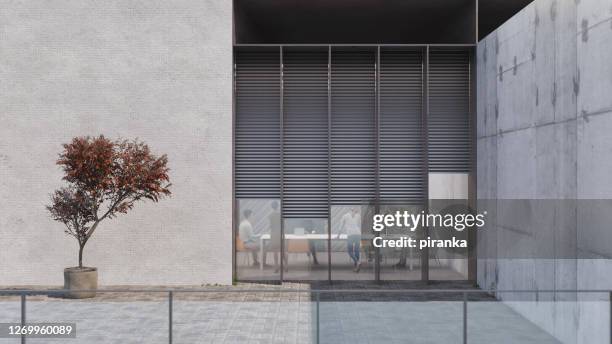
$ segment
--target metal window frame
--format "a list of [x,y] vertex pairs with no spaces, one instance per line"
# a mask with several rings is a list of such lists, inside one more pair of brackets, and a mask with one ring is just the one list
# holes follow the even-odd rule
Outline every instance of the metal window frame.
[[[374,207],[375,214],[380,213],[380,63],[381,65],[380,53],[381,47],[377,46],[376,50],[375,69],[375,122],[375,188],[375,202]],[[376,247],[375,250],[375,281],[380,284],[380,248]]]
[[[470,79],[470,89],[469,93],[470,97],[469,103],[470,109],[469,117],[471,150],[470,153],[470,170],[468,180],[468,206],[472,211],[476,211],[477,207],[477,87],[476,48],[470,50],[470,63],[469,65],[470,71],[469,75]],[[477,286],[477,231],[473,230],[468,230],[468,281]]]
[[236,187],[235,183],[236,177],[235,169],[236,155],[235,153],[236,149],[235,145],[236,139],[236,50],[235,47],[232,51],[232,135],[232,173],[232,180],[231,184],[232,192],[232,217],[231,226],[232,236],[231,240],[232,254],[232,282],[237,280],[236,244],[236,240],[238,219],[236,218],[237,210]]
[[332,143],[332,135],[331,96],[331,86],[332,64],[332,46],[328,44],[328,70],[327,77],[328,75],[327,83],[328,87],[327,94],[328,99],[327,100],[328,105],[327,109],[328,129],[328,179],[327,177],[328,185],[327,201],[328,211],[328,247],[327,251],[328,257],[328,283],[332,283],[331,254],[331,243],[332,245],[331,236],[331,187],[332,167],[331,169],[332,155],[331,147]]
[[[422,127],[421,131],[423,144],[423,175],[424,191],[423,208],[427,214],[429,210],[429,134],[428,130],[429,106],[429,69],[430,47],[426,46],[424,47],[422,63],[423,65],[422,71],[423,75],[422,93],[423,91],[422,103],[422,117],[421,119]],[[421,281],[428,283],[430,282],[429,273],[429,251],[427,246],[421,252]],[[425,226],[424,230],[425,236],[429,236],[429,228]]]
[[[279,129],[280,140],[280,191],[279,195],[280,197],[279,201],[280,205],[280,251],[279,255],[280,261],[280,274],[279,278],[281,284],[284,280],[284,262],[285,249],[284,245],[285,241],[284,208],[284,191],[285,187],[284,182],[284,116],[285,118],[284,109],[284,84],[283,73],[284,69],[283,62],[283,48],[281,45],[279,48],[280,61],[279,65],[280,71],[280,81],[279,79],[280,89],[279,103],[280,109],[279,113],[280,115],[280,131]],[[263,257],[259,257],[261,258],[263,263]]]
[[[424,187],[424,209],[428,212],[429,204],[429,178],[428,127],[427,122],[429,114],[429,60],[431,47],[442,48],[466,48],[470,57],[469,71],[470,85],[469,95],[470,113],[470,140],[472,144],[470,158],[471,169],[468,180],[468,202],[473,210],[476,204],[476,186],[477,174],[476,165],[477,157],[475,128],[476,118],[476,70],[475,66],[476,60],[475,54],[476,44],[234,44],[232,60],[233,79],[232,92],[232,266],[232,279],[237,280],[237,269],[235,241],[237,219],[236,216],[237,202],[235,190],[235,161],[236,85],[236,66],[235,61],[236,49],[242,47],[278,47],[280,60],[280,78],[279,82],[280,92],[280,194],[281,232],[280,283],[284,282],[284,216],[283,200],[284,184],[283,158],[284,154],[284,112],[283,47],[319,47],[328,49],[328,227],[328,283],[332,283],[331,246],[331,67],[332,47],[371,47],[376,49],[375,68],[375,151],[376,160],[375,183],[375,211],[380,212],[380,75],[380,49],[388,47],[410,47],[423,49],[423,71],[422,86],[423,94],[422,127],[424,158]],[[476,257],[476,234],[471,230],[468,242],[468,277],[467,281],[476,283],[477,270]],[[421,255],[421,282],[430,283],[429,272],[429,256],[428,251],[425,247]],[[380,250],[375,249],[375,282],[380,282]],[[425,234],[429,234],[429,229],[425,228]]]

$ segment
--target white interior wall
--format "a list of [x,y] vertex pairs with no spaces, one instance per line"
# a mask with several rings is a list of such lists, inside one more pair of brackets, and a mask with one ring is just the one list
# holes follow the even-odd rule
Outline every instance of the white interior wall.
[[[466,173],[429,173],[429,184],[429,200],[464,200],[467,206],[468,194],[468,179],[469,175]],[[438,263],[443,266],[447,266],[454,270],[467,279],[468,277],[468,266],[467,253],[466,258],[454,259],[447,259],[443,258],[436,261],[431,260],[430,265],[435,267]]]

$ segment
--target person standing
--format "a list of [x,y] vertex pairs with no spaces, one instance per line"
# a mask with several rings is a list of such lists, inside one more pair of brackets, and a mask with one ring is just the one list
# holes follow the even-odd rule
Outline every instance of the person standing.
[[342,217],[340,227],[340,233],[347,233],[347,251],[354,265],[354,272],[359,272],[361,267],[360,255],[361,233],[361,218],[356,207],[351,207],[350,211]]

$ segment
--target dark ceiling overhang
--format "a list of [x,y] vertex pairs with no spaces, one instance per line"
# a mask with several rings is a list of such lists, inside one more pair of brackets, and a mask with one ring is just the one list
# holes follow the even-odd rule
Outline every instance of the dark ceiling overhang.
[[[533,0],[477,0],[462,0],[234,0],[234,8],[235,42],[239,44],[377,44],[472,44],[493,30]],[[478,6],[478,21],[476,15]]]
[[478,14],[479,40],[485,37],[492,32],[534,0],[478,0],[479,16]]

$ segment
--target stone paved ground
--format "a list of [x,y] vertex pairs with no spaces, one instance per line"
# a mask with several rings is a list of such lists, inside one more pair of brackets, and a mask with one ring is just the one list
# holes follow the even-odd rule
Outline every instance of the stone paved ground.
[[[405,284],[380,286],[369,284],[358,285],[337,283],[332,286],[326,285],[286,284],[281,287],[249,284],[231,287],[242,292],[175,293],[173,305],[173,327],[174,343],[313,343],[316,337],[317,312],[315,298],[310,292],[288,293],[277,292],[261,293],[254,289],[325,289],[406,288]],[[445,295],[426,293],[410,294],[358,293],[348,294],[336,292],[322,295],[319,307],[319,337],[322,343],[460,343],[462,338],[462,318],[463,306],[461,293]],[[28,296],[27,317],[29,322],[77,322],[77,339],[27,339],[29,343],[168,343],[168,307],[167,294],[149,292],[132,294],[102,293],[95,298],[87,300],[68,300],[43,296]],[[501,303],[484,296],[470,298],[468,309],[468,330],[470,343],[557,343],[554,339]],[[0,322],[18,322],[20,311],[18,297],[0,297]],[[421,288],[443,288],[464,289],[470,286],[453,283],[452,285],[440,284]],[[17,339],[0,339],[0,343],[19,343]]]

